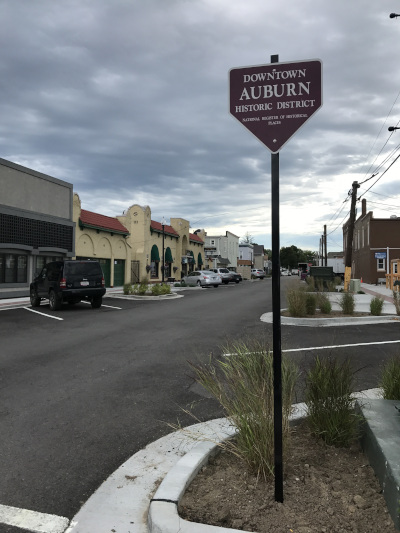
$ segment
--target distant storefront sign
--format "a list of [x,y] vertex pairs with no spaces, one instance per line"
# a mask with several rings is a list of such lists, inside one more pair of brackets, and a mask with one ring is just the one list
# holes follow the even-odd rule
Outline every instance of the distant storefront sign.
[[387,252],[375,252],[375,259],[386,259],[387,255]]

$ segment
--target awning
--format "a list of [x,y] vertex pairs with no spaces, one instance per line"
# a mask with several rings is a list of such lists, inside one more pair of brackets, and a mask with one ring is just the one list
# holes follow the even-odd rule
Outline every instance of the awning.
[[194,254],[193,251],[189,251],[188,254],[188,261],[190,264],[194,264],[195,262],[194,258]]
[[167,247],[165,251],[165,263],[172,263],[173,261],[172,255],[170,247]]
[[203,264],[203,262],[202,257],[200,252],[198,255],[197,265],[198,264],[200,266],[204,265]]
[[158,249],[157,245],[153,245],[151,251],[151,262],[155,262],[160,261],[160,258]]

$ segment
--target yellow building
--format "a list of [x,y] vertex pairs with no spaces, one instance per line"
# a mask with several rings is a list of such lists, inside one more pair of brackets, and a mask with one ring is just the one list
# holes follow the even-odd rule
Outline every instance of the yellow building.
[[[204,242],[201,237],[189,231],[189,222],[181,218],[171,218],[170,225],[151,220],[151,211],[149,206],[132,205],[122,216],[110,217],[88,211],[82,209],[79,195],[74,193],[73,212],[73,219],[76,224],[76,237],[75,248],[76,258],[93,258],[99,260],[102,266],[107,287],[121,286],[125,283],[137,283],[144,279],[150,282],[168,281],[173,279],[180,280],[181,276],[197,268],[204,268]],[[164,252],[164,270],[162,260]]]
[[97,259],[101,264],[105,279],[106,287],[122,286],[129,277],[130,262],[129,231],[116,218],[106,216],[81,209],[81,204],[79,196],[75,192],[73,202],[73,219],[76,224],[75,239],[75,254],[77,259]]
[[[170,224],[164,224],[151,219],[151,210],[149,206],[142,206],[135,204],[130,207],[123,215],[116,218],[128,229],[129,235],[128,241],[131,248],[132,275],[132,283],[144,278],[153,281],[167,280],[173,278],[180,281],[181,276],[197,268],[201,268],[204,263],[204,241],[198,236],[189,232],[189,221],[182,218],[171,218]],[[163,277],[162,264],[163,250],[165,267]]]

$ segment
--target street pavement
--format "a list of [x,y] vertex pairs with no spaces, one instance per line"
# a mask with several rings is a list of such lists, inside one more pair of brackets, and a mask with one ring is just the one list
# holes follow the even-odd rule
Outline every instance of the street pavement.
[[[175,498],[160,498],[157,493],[157,503],[150,527],[147,522],[150,505],[159,484],[167,477],[174,496],[187,481],[187,465],[184,475],[176,466],[178,461],[202,441],[215,441],[231,435],[235,430],[227,424],[227,419],[217,419],[173,432],[157,440],[135,454],[117,469],[95,492],[86,502],[71,521],[66,518],[23,510],[0,505],[0,523],[6,524],[32,532],[45,533],[150,533],[172,532],[174,527],[166,509],[159,500]],[[385,302],[383,312],[392,315],[392,320],[396,313],[391,291],[383,286],[377,286],[362,283],[361,288],[364,293],[355,295],[356,311],[369,311],[369,303],[374,296],[381,296]],[[29,298],[0,300],[0,310],[10,308],[30,305]],[[304,404],[296,404],[294,417],[301,417],[304,413]],[[376,398],[380,391],[375,389],[363,392],[365,398]],[[122,287],[106,291],[110,294],[122,292]],[[335,302],[340,294],[331,294],[331,301]],[[324,326],[314,319],[313,327]],[[185,524],[193,533],[200,531]],[[346,319],[345,325],[349,325],[353,319]],[[222,527],[213,531],[226,531]],[[195,462],[189,468],[195,469]],[[265,320],[264,314],[260,319]]]

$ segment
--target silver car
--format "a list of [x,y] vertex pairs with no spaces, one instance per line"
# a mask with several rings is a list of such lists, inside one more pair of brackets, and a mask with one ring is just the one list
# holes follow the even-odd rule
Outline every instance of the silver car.
[[264,279],[265,275],[265,274],[264,270],[260,269],[251,269],[251,277],[253,278]]
[[222,283],[221,277],[217,274],[211,271],[202,270],[204,271],[196,271],[190,272],[186,277],[185,275],[182,279],[186,284],[191,286],[196,285],[201,287],[212,286],[216,288]]

